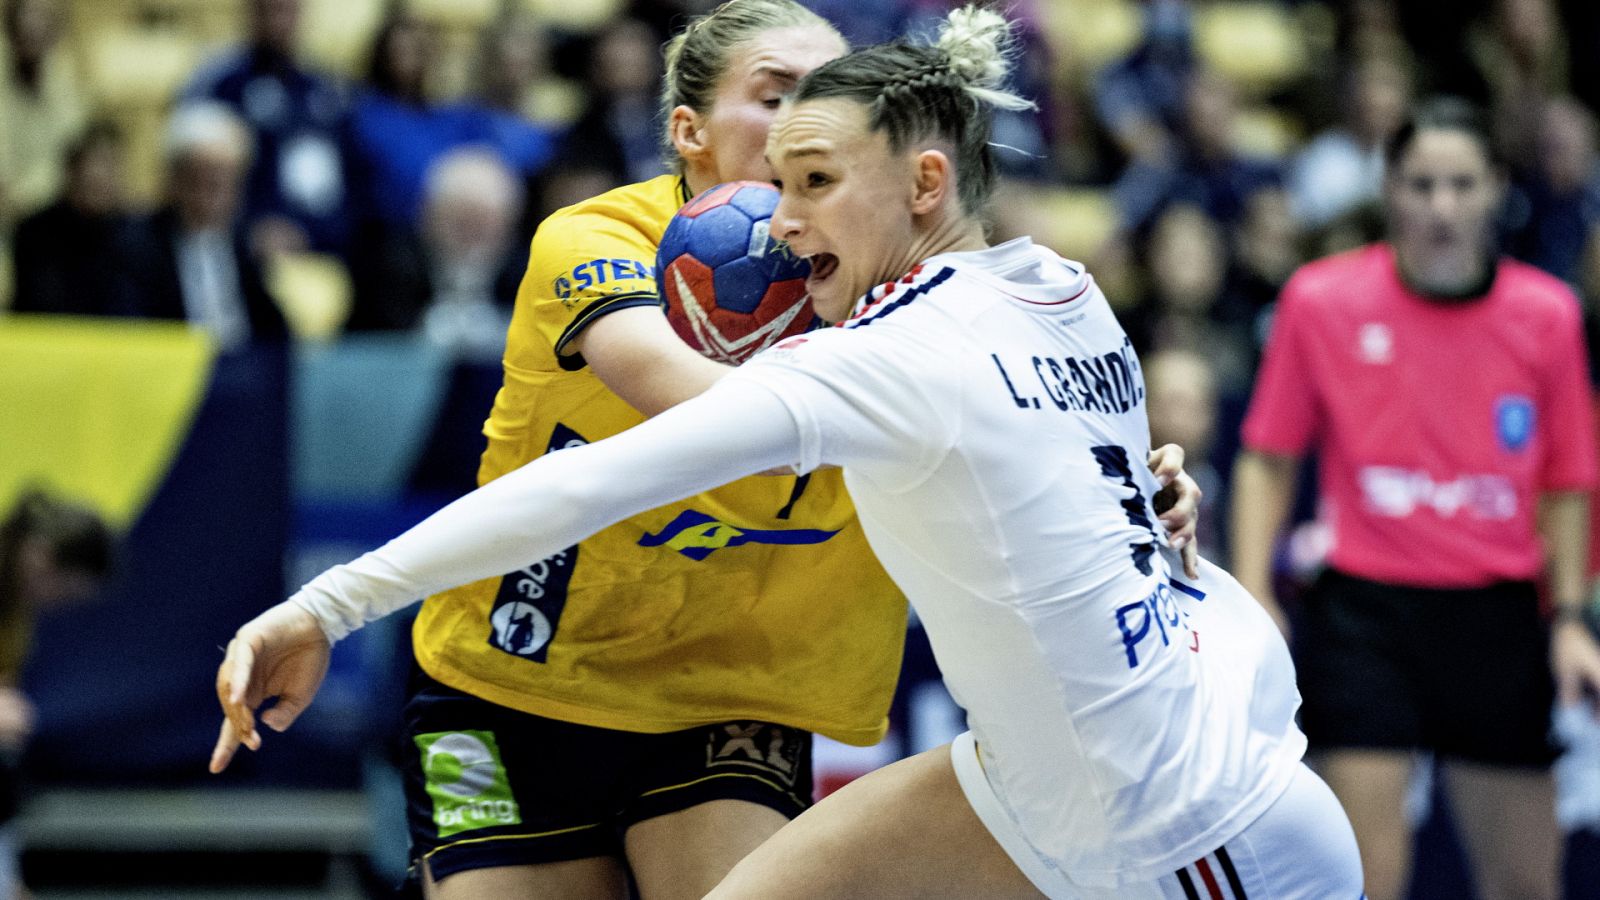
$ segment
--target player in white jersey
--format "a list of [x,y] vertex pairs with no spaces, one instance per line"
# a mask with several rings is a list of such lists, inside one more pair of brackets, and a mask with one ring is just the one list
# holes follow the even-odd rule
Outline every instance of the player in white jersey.
[[986,896],[1357,899],[1361,893],[1360,861],[1348,822],[1329,790],[1300,762],[1305,740],[1293,722],[1298,698],[1287,650],[1267,615],[1226,573],[1205,563],[1196,579],[1179,576],[1151,504],[1158,485],[1141,464],[1150,446],[1140,366],[1103,296],[1083,269],[1023,239],[988,248],[978,214],[992,187],[987,106],[1026,104],[1001,91],[1007,23],[996,14],[969,8],[953,13],[935,48],[888,44],[832,61],[808,76],[777,118],[767,149],[784,193],[772,228],[814,264],[809,286],[819,313],[842,326],[787,341],[726,377],[712,390],[612,439],[554,453],[463,498],[377,551],[323,574],[236,638],[219,677],[231,738],[254,733],[253,700],[277,692],[263,654],[285,654],[275,635],[315,623],[331,640],[420,596],[553,552],[623,517],[754,472],[840,464],[874,551],[920,613],[951,691],[968,710],[971,731],[949,746],[894,764],[855,782],[796,819],[735,868],[714,897]]

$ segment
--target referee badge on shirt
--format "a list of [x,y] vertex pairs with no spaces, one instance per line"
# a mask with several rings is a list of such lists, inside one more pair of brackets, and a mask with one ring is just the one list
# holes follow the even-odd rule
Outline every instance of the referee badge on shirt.
[[1494,410],[1496,433],[1501,445],[1508,451],[1519,452],[1525,449],[1533,434],[1536,421],[1535,407],[1529,397],[1517,394],[1504,394],[1496,400]]

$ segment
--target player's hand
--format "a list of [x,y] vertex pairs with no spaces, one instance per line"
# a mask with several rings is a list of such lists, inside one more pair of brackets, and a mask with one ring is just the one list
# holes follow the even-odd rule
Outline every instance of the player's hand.
[[1558,622],[1551,634],[1551,668],[1556,683],[1558,702],[1563,705],[1577,705],[1587,700],[1591,712],[1600,719],[1600,647],[1585,623],[1580,620]]
[[1199,505],[1204,494],[1199,486],[1183,469],[1184,450],[1176,444],[1167,444],[1151,451],[1147,464],[1162,487],[1153,500],[1158,517],[1165,527],[1172,547],[1180,551],[1185,574],[1192,579],[1199,578],[1197,532]]
[[217,675],[216,690],[225,718],[208,768],[215,774],[226,768],[241,743],[253,750],[260,749],[261,737],[256,727],[255,712],[266,699],[277,697],[277,703],[261,715],[261,721],[278,732],[284,731],[312,701],[328,669],[331,647],[315,617],[298,605],[287,601],[271,608],[240,628],[229,645]]

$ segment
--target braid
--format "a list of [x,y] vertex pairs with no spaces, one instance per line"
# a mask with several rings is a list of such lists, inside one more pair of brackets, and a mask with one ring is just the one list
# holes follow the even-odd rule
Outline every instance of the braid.
[[[961,93],[965,87],[963,80],[950,69],[946,61],[938,58],[944,54],[919,48],[906,48],[921,51],[928,58],[920,65],[909,66],[889,76],[882,84],[869,112],[869,120],[877,127],[897,116],[895,111],[928,107]],[[897,145],[901,142],[892,140]]]

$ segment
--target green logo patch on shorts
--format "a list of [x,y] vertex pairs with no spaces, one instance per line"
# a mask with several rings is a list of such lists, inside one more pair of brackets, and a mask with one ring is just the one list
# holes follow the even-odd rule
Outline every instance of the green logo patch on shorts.
[[453,731],[416,735],[415,742],[421,754],[427,792],[433,802],[433,818],[441,838],[470,830],[521,823],[520,811],[511,791],[493,734],[486,731]]

